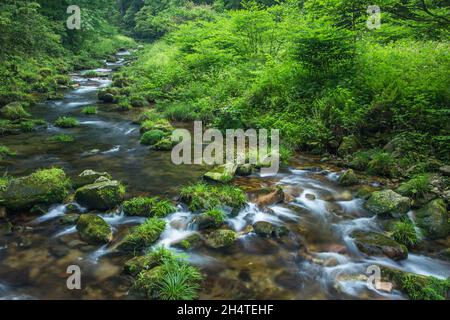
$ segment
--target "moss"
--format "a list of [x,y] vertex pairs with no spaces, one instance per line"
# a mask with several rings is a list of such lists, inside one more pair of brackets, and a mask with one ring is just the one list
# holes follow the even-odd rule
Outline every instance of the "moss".
[[448,298],[448,292],[450,289],[450,278],[445,280],[441,280],[431,276],[424,276],[406,272],[390,268],[382,267],[382,276],[388,279],[394,283],[394,285],[407,294],[410,299],[415,300],[444,300]]
[[103,90],[100,90],[98,93],[98,98],[99,100],[104,102],[105,103],[114,103],[118,102],[120,94],[119,90],[120,89],[111,87]]
[[342,186],[349,186],[353,185],[358,184],[359,180],[355,173],[354,173],[352,169],[348,169],[350,170],[346,170],[339,178],[338,183]]
[[218,166],[212,170],[204,174],[204,178],[210,180],[223,183],[227,183],[231,181],[233,179],[237,169],[237,165],[233,164],[226,164],[224,165]]
[[127,99],[121,98],[116,109],[116,110],[121,111],[128,111],[132,109],[132,106],[129,100]]
[[233,245],[237,238],[237,235],[235,231],[224,229],[219,229],[221,230],[216,230],[209,233],[206,237],[205,243],[210,247],[216,249],[226,247]]
[[393,227],[393,232],[391,237],[397,242],[404,245],[409,248],[414,247],[419,241],[418,236],[416,232],[414,224],[408,219],[404,219],[404,220],[396,222]]
[[360,144],[356,137],[352,135],[344,137],[338,149],[338,153],[340,156],[344,156],[352,154],[359,148]]
[[348,165],[350,167],[357,170],[362,171],[366,170],[370,161],[372,156],[375,152],[374,150],[370,150],[368,151],[362,151],[355,153],[352,160]]
[[172,203],[166,200],[162,200],[157,197],[137,197],[130,200],[124,202],[123,208],[125,215],[136,216],[154,217],[153,216],[159,217],[163,217],[167,215],[176,211],[176,209]]
[[99,178],[106,178],[106,180],[111,180],[111,175],[106,172],[99,172],[92,170],[87,169],[89,170],[84,170],[84,171],[74,178],[74,186],[78,188],[86,185],[95,183]]
[[140,143],[146,145],[154,145],[161,141],[161,140],[167,136],[167,133],[161,130],[157,130],[159,129],[155,130],[151,130],[144,133],[141,138]]
[[181,191],[181,199],[188,205],[189,209],[193,211],[208,210],[225,206],[231,207],[235,210],[238,210],[244,206],[246,202],[246,196],[244,192],[237,187],[229,185],[212,185],[203,183],[200,183],[185,187]]
[[402,214],[406,213],[409,210],[411,203],[409,199],[405,197],[403,197],[391,190],[385,190],[373,192],[369,199],[365,204],[365,208],[372,212],[380,215],[395,214],[397,213]]
[[72,117],[66,117],[64,116],[57,119],[54,124],[56,127],[65,128],[72,128],[78,126],[78,120]]
[[111,229],[107,223],[100,217],[96,215],[92,214],[82,214],[78,219],[76,227],[80,234],[81,239],[89,243],[94,244],[109,243],[112,239],[112,233]]
[[135,257],[127,261],[124,266],[124,272],[135,276],[141,272],[147,270],[149,270],[161,265],[165,260],[170,259],[174,259],[174,256],[172,252],[168,250],[163,247],[160,247],[155,249],[151,252],[145,255]]
[[58,142],[67,143],[74,142],[75,140],[75,138],[73,136],[64,134],[60,134],[49,138],[48,141],[53,142]]
[[34,119],[30,120],[24,120],[19,122],[18,126],[21,132],[30,132],[36,129],[37,127],[41,126],[45,126],[48,124],[43,120],[37,119]]
[[219,225],[225,222],[226,218],[226,215],[222,210],[218,209],[211,209],[204,213],[207,216],[212,217],[217,225]]
[[445,238],[449,234],[450,230],[450,217],[447,210],[444,200],[440,199],[435,199],[417,211],[415,216],[417,224],[421,229],[426,237],[433,239]]
[[12,179],[9,184],[3,195],[3,201],[6,207],[15,210],[31,208],[34,204],[50,204],[62,202],[67,195],[71,186],[71,182],[66,176],[63,170],[56,168],[51,169],[40,170],[28,176],[22,178]]
[[401,195],[410,197],[416,199],[420,198],[425,196],[425,194],[431,191],[431,184],[430,182],[431,176],[427,174],[421,174],[423,175],[418,175],[408,181],[403,183],[398,187],[396,191]]
[[408,250],[404,245],[400,244],[388,237],[380,233],[359,231],[354,231],[351,235],[354,239],[356,245],[360,251],[368,255],[380,256],[384,255],[394,260],[399,260],[406,259],[408,255]]
[[28,119],[32,117],[31,116],[24,108],[23,104],[18,102],[12,102],[0,109],[0,115],[4,118],[10,120]]
[[161,151],[171,151],[175,144],[171,139],[170,137],[167,137],[160,140],[160,141],[150,147],[152,150]]
[[391,177],[396,175],[396,162],[394,158],[390,153],[384,152],[380,152],[373,155],[367,166],[367,170],[369,174],[379,175],[387,177]]
[[84,107],[81,111],[83,114],[88,115],[93,115],[97,114],[97,108],[93,106],[87,106],[89,107]]
[[94,210],[108,210],[114,208],[120,204],[123,200],[125,193],[125,188],[122,184],[117,181],[107,180],[87,185],[80,188],[76,190],[75,197],[76,201],[81,205]]
[[147,103],[146,99],[144,97],[138,96],[133,96],[131,97],[130,98],[130,102],[132,106],[132,107],[137,108],[143,108]]
[[160,119],[153,119],[145,120],[141,125],[140,131],[143,133],[153,130],[160,130],[166,132],[172,132],[174,129],[170,122],[166,119],[158,118]]
[[127,252],[135,253],[140,251],[156,242],[165,228],[165,221],[158,218],[149,218],[142,224],[134,228],[122,241],[118,247],[119,250]]
[[203,240],[200,234],[198,233],[194,233],[177,242],[172,244],[173,247],[182,249],[187,250],[195,249],[201,246],[203,242]]
[[141,113],[138,118],[134,122],[138,124],[142,124],[146,121],[150,120],[151,121],[155,121],[162,118],[161,114],[157,113],[155,110],[151,109],[152,110],[147,110]]

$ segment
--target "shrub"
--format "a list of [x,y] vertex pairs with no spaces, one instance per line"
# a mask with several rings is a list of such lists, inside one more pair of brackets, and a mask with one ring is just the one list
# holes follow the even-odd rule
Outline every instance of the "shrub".
[[65,128],[72,128],[78,126],[78,122],[76,118],[70,117],[66,117],[64,116],[57,119],[54,124],[56,127]]

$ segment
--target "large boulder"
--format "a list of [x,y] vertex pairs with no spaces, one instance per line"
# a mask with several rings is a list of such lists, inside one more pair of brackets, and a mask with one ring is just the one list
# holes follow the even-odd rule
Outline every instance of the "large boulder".
[[253,228],[256,234],[261,237],[267,238],[276,237],[276,238],[281,237],[288,234],[290,232],[289,231],[286,227],[282,226],[278,226],[269,222],[263,221],[259,221],[259,222],[254,223]]
[[237,234],[234,231],[226,229],[221,229],[213,231],[206,236],[205,242],[207,246],[215,249],[227,247],[233,245],[237,238]]
[[450,216],[447,210],[445,202],[441,199],[435,199],[417,211],[416,216],[415,215],[417,224],[423,231],[425,236],[432,239],[446,238],[450,231]]
[[3,192],[0,193],[0,204],[1,204],[12,210],[25,210],[30,208],[37,204],[52,204],[62,202],[68,194],[71,187],[70,181],[67,177],[63,170],[55,168],[51,169],[45,170],[40,170],[28,176],[10,180]]
[[344,186],[351,186],[357,184],[358,184],[359,180],[358,178],[352,169],[348,169],[350,170],[347,170],[343,173],[340,176],[338,180],[339,185]]
[[229,163],[231,164],[227,164],[219,166],[208,172],[203,175],[205,179],[217,182],[224,183],[230,182],[234,177],[236,173],[237,167],[237,165],[233,163]]
[[399,260],[406,259],[408,255],[408,251],[406,247],[400,244],[388,237],[382,234],[373,232],[358,231],[354,231],[351,235],[358,249],[362,252],[368,255],[373,256],[385,256],[394,260]]
[[75,194],[75,200],[82,206],[87,208],[91,210],[107,210],[112,209],[119,205],[123,200],[125,193],[125,188],[120,182],[113,180],[108,180],[106,181],[98,182],[84,186],[78,189]]
[[74,179],[74,186],[78,188],[86,185],[95,183],[98,178],[102,177],[106,178],[110,181],[111,177],[107,172],[97,172],[93,170],[85,170]]
[[78,218],[76,227],[80,235],[81,239],[91,244],[101,244],[110,242],[112,239],[112,232],[110,227],[105,220],[98,216],[93,214],[83,214]]
[[368,200],[365,204],[365,208],[370,211],[379,215],[400,214],[406,213],[410,209],[411,203],[410,198],[404,197],[393,191],[388,189],[388,190],[379,191],[373,192]]

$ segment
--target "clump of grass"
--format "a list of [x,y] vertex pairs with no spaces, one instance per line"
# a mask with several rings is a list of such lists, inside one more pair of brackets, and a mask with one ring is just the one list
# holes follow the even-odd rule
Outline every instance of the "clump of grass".
[[206,215],[213,218],[215,222],[216,225],[220,225],[225,222],[226,218],[226,216],[224,212],[221,210],[216,208],[206,211],[204,214]]
[[153,252],[149,255],[149,259],[157,265],[149,270],[144,270],[139,273],[134,284],[134,288],[145,293],[147,297],[151,299],[172,300],[192,300],[197,298],[200,287],[200,283],[203,278],[198,269],[187,262],[177,257],[166,249],[162,248]]
[[171,202],[167,200],[163,200],[157,197],[137,197],[124,202],[123,209],[126,215],[134,216],[159,217],[163,217],[167,215],[176,211],[175,206]]
[[395,223],[393,229],[392,238],[399,243],[404,245],[409,248],[414,247],[419,241],[419,239],[413,223],[409,219],[405,219]]
[[140,128],[141,133],[143,133],[154,130],[160,130],[166,132],[172,132],[174,128],[173,127],[167,119],[158,119],[154,120],[145,120],[141,125],[141,130]]
[[65,128],[72,128],[78,126],[78,122],[76,118],[63,116],[57,119],[54,124],[56,127]]
[[75,138],[73,136],[64,134],[60,134],[55,136],[54,136],[48,139],[48,140],[52,142],[56,142],[69,143],[75,141]]
[[190,210],[194,211],[214,209],[223,206],[227,206],[234,209],[238,209],[244,206],[246,201],[246,196],[244,192],[237,187],[229,185],[213,185],[202,183],[198,183],[193,185],[185,187],[181,190],[181,199],[188,205]]
[[161,130],[155,129],[157,130],[154,130],[148,131],[143,134],[141,138],[140,143],[144,145],[149,145],[149,146],[157,144],[160,141],[167,136],[167,133]]
[[128,234],[121,243],[117,249],[128,252],[137,252],[151,245],[158,240],[161,234],[164,230],[166,224],[164,220],[157,218],[149,218],[142,224],[134,228],[131,233]]
[[86,115],[93,115],[97,114],[97,108],[93,106],[86,106],[88,107],[84,107],[81,112]]
[[414,177],[408,181],[401,184],[396,191],[402,195],[410,197],[416,199],[423,197],[427,193],[431,191],[431,183],[430,185],[431,176],[428,174],[419,174]]

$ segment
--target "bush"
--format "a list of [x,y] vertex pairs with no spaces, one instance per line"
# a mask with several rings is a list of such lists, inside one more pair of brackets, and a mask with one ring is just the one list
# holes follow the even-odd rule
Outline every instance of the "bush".
[[54,124],[56,127],[65,128],[73,128],[77,126],[78,126],[78,122],[76,118],[64,116],[57,119]]

